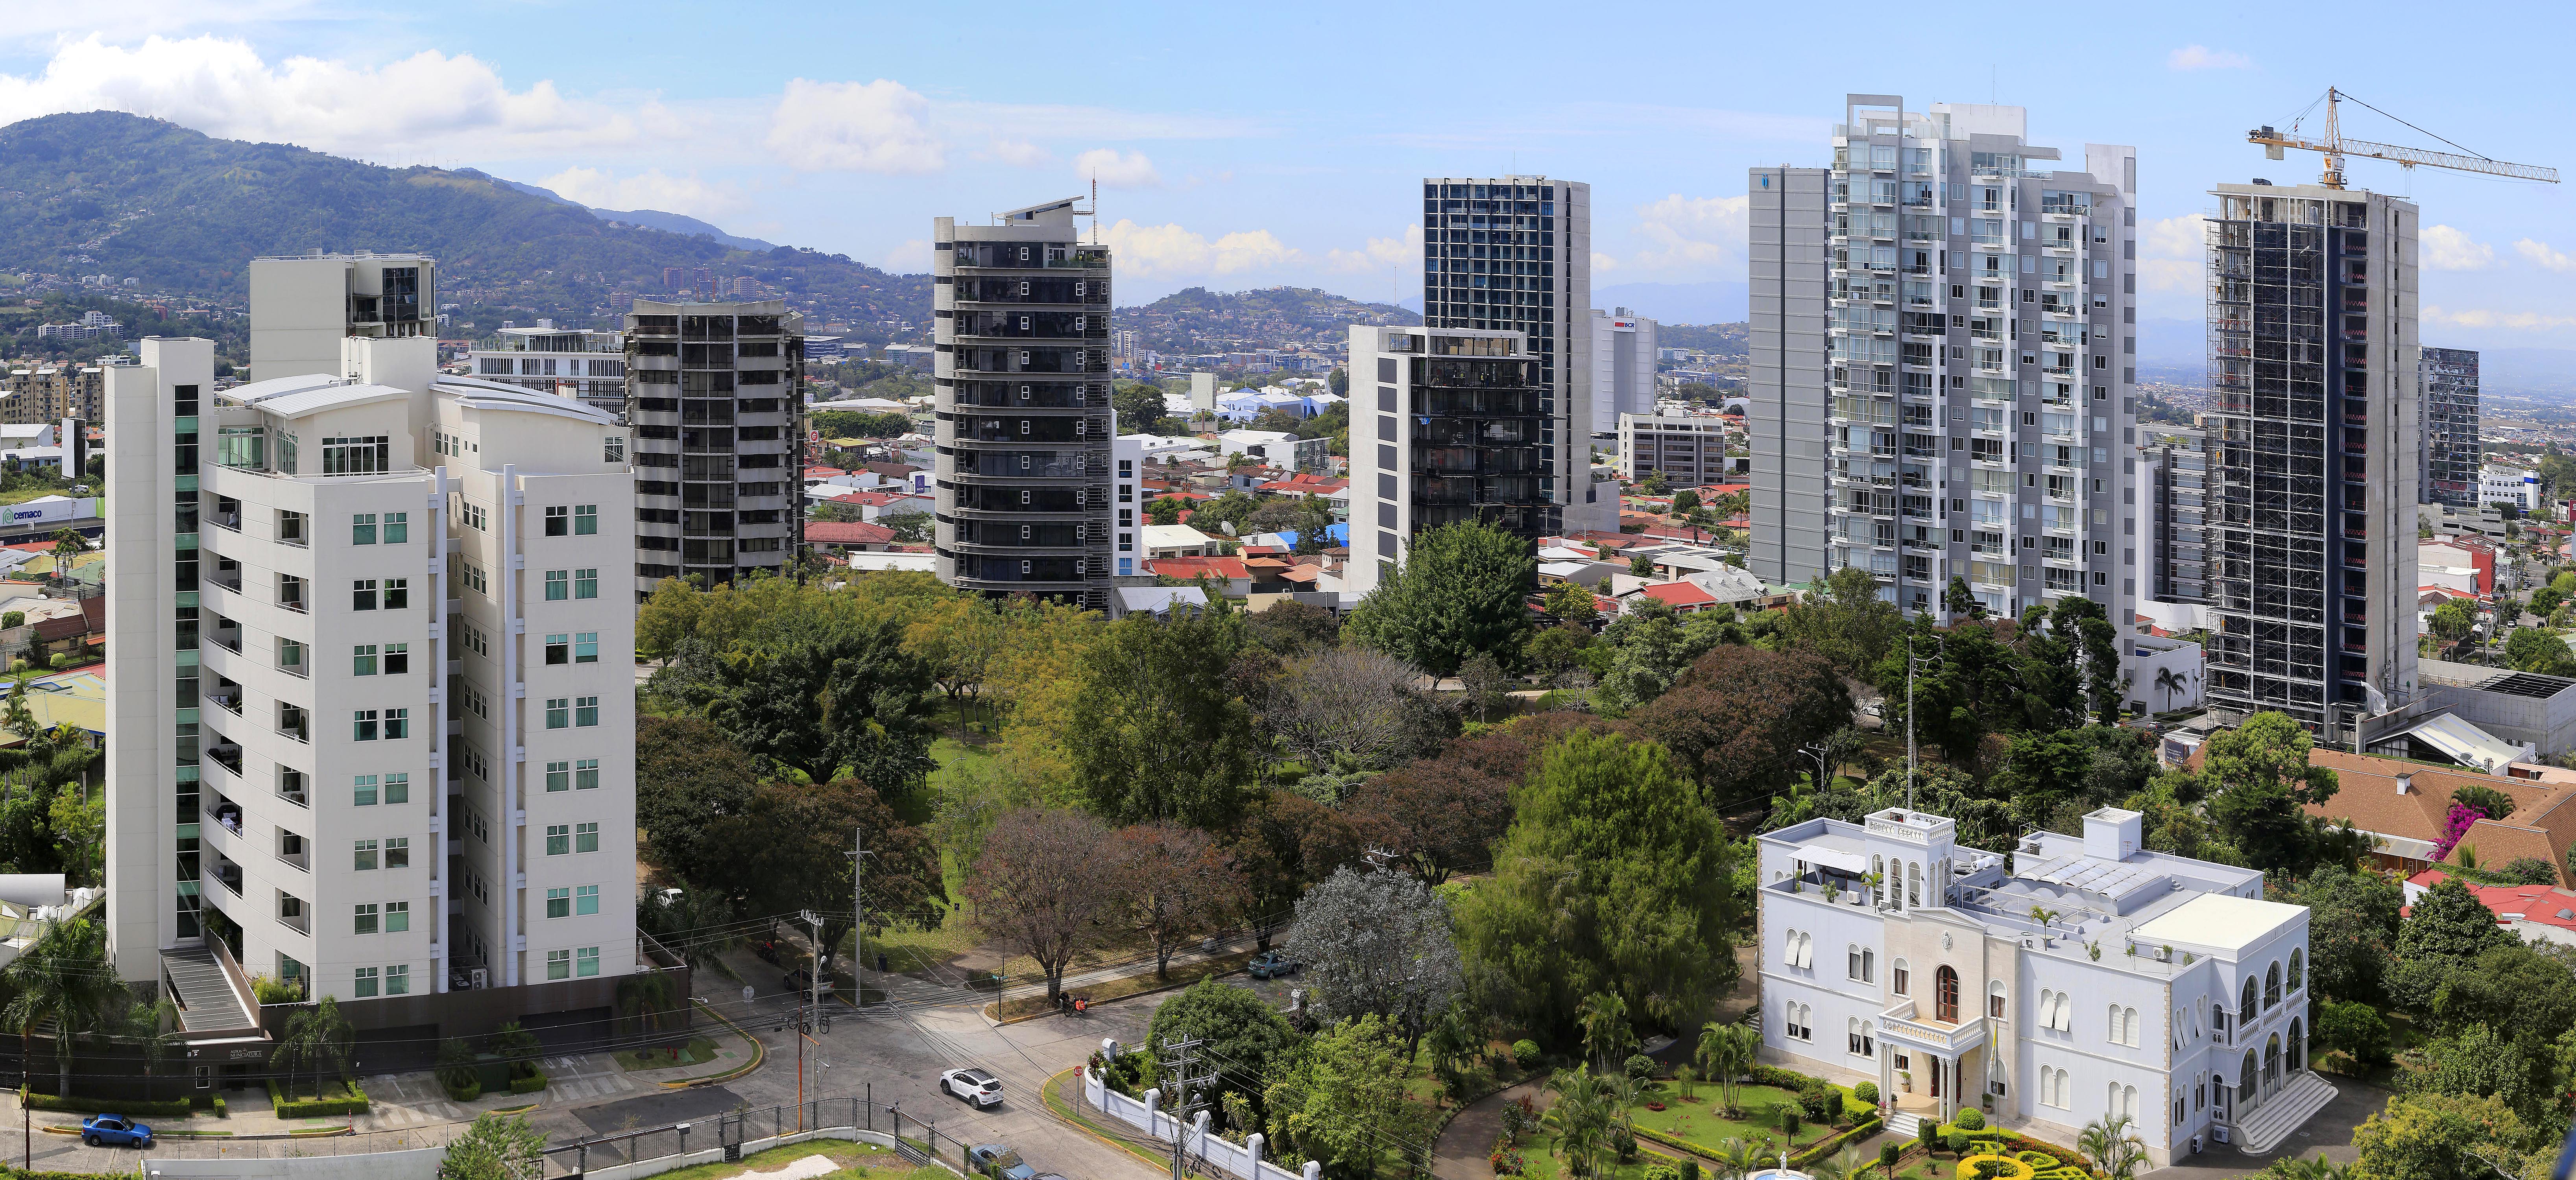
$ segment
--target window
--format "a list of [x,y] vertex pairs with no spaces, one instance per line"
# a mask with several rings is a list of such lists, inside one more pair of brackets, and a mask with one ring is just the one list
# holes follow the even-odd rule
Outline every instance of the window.
[[459,496],[456,500],[457,511],[455,515],[461,524],[479,531],[487,531],[487,514],[485,509],[472,501]]
[[394,578],[384,580],[384,610],[397,610],[406,609],[408,604],[408,578]]
[[599,972],[600,948],[595,946],[577,949],[577,975],[584,977],[596,976]]
[[377,609],[378,583],[373,579],[359,579],[353,581],[352,598],[352,611],[372,611]]
[[373,903],[365,903],[354,906],[354,933],[360,935],[370,935],[378,933],[379,917],[379,906]]
[[354,871],[374,871],[378,866],[378,843],[375,839],[354,841]]
[[576,761],[575,784],[577,790],[591,790],[599,787],[599,761],[595,759],[582,759]]
[[575,853],[594,853],[599,851],[599,823],[579,823],[575,827]]
[[547,952],[546,969],[546,978],[551,981],[570,978],[571,954],[570,950],[551,950]]
[[409,994],[409,964],[398,964],[384,967],[384,994],[388,996],[396,996]]
[[1989,1017],[1999,1019],[2006,1018],[2006,985],[2000,980],[1990,980],[1988,1012]]
[[377,543],[377,517],[374,513],[353,514],[352,521],[352,545],[372,545]]
[[408,708],[403,709],[389,709],[384,711],[385,738],[389,740],[402,740],[408,738]]
[[582,915],[596,915],[599,911],[599,885],[581,885],[576,892],[576,913]]
[[599,576],[596,568],[574,570],[574,598],[579,599],[596,599],[599,594]]
[[2282,997],[2281,980],[2281,965],[2276,961],[2269,966],[2265,978],[2263,1000],[2263,1006],[2267,1010],[2278,1005]]
[[554,888],[546,890],[545,915],[548,919],[566,918],[571,915],[571,891],[567,888]]
[[405,901],[385,903],[385,932],[390,933],[408,932],[409,928],[409,902]]
[[573,531],[575,535],[595,535],[598,531],[598,505],[575,505],[573,511]]
[[559,729],[569,727],[570,720],[569,698],[548,698],[545,705],[546,729]]
[[1870,1024],[1858,1018],[1852,1018],[1847,1021],[1847,1053],[1859,1056],[1874,1056],[1874,1043]]
[[599,632],[575,633],[574,648],[574,663],[598,663]]
[[379,798],[378,775],[355,775],[353,806],[368,806],[377,805]]
[[390,470],[389,436],[369,436],[325,437],[323,441],[323,475],[382,473]]
[[384,840],[384,867],[389,870],[409,868],[409,837],[395,837]]
[[555,761],[546,763],[545,774],[545,790],[551,793],[570,790],[569,762]]
[[574,724],[578,727],[596,727],[599,723],[599,697],[594,696],[576,698]]
[[2303,964],[2303,950],[2294,949],[2289,960],[2287,979],[2287,991],[2291,994],[2296,994],[2303,986],[2304,975]]
[[355,645],[353,649],[353,676],[371,676],[377,674],[377,663],[378,649],[376,645]]
[[1936,968],[1936,1020],[1947,1023],[1955,1023],[1958,1019],[1958,977],[1956,971],[1947,964]]
[[569,507],[551,506],[544,509],[543,535],[551,537],[569,535],[570,524]]
[[377,741],[378,731],[378,713],[374,710],[359,710],[354,712],[353,724],[354,728],[353,741]]
[[571,852],[571,829],[569,825],[548,825],[545,832],[545,854],[549,856],[566,855]]
[[391,805],[408,803],[408,773],[395,773],[384,775],[384,803]]
[[1786,1007],[1784,1035],[1790,1038],[1808,1041],[1813,1041],[1813,1033],[1809,1022],[1812,1017],[1812,1006],[1791,1002]]
[[354,972],[353,993],[356,998],[370,998],[378,995],[379,972],[377,967],[357,967]]
[[2108,1009],[2107,1024],[2107,1037],[2111,1043],[2136,1047],[2139,1042],[2139,1029],[2136,1009],[2112,1005]]
[[407,544],[407,512],[391,512],[383,514],[382,539],[385,544]]
[[388,675],[400,675],[408,673],[408,643],[384,644],[383,665],[384,673]]
[[570,660],[569,633],[554,633],[545,635],[544,644],[544,663],[549,666],[568,664]]
[[557,601],[569,599],[570,575],[569,570],[553,570],[544,572],[544,599],[548,601]]

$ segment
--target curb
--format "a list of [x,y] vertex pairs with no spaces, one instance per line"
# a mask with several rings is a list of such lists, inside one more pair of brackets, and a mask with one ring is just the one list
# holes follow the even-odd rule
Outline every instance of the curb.
[[704,1086],[723,1084],[747,1075],[765,1063],[766,1049],[762,1043],[734,1022],[717,1011],[704,1000],[693,997],[693,1001],[701,1005],[706,1014],[751,1044],[754,1050],[751,1060],[731,1070],[701,1077],[656,1083],[667,1092],[671,1092]]
[[1116,1149],[1153,1167],[1162,1168],[1169,1164],[1169,1159],[1159,1156],[1149,1156],[1133,1145],[1103,1134],[1076,1112],[1060,1109],[1055,1093],[1055,1084],[1068,1075],[1076,1073],[1083,1067],[1069,1068],[1049,1077],[1041,1086],[1042,1105],[1060,1122],[1105,1145]]
[[[299,1139],[351,1136],[356,1133],[352,1124],[331,1127],[281,1133],[262,1133],[156,1132],[154,1137],[156,1141],[163,1139],[210,1140],[226,1142]],[[48,1126],[41,1129],[44,1133],[75,1137],[81,1134],[79,1127]]]
[[[1186,981],[1178,980],[1131,992],[1106,1000],[1100,1001],[1095,1005],[1115,1003],[1126,999],[1189,987],[1204,979],[1221,978],[1243,972],[1246,968],[1236,967],[1223,971],[1211,972]],[[999,1018],[998,1011],[1001,1001],[996,1001],[982,1006],[980,1013],[996,1028],[1061,1015],[1058,1010],[1050,1010],[1004,1019]]]

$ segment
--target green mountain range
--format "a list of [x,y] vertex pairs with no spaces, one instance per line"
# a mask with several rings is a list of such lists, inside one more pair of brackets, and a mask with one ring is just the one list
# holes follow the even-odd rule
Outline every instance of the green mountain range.
[[107,111],[47,116],[0,127],[0,269],[45,273],[135,276],[141,288],[238,299],[246,292],[246,262],[254,256],[363,249],[426,252],[441,262],[442,300],[462,303],[459,319],[523,312],[580,321],[608,314],[611,292],[651,296],[667,292],[666,268],[706,268],[721,277],[751,276],[786,297],[815,299],[821,318],[847,320],[855,338],[887,337],[882,321],[928,324],[929,276],[892,275],[841,256],[783,247],[747,251],[707,237],[611,222],[583,207],[533,194],[481,173],[421,167],[390,169],[292,146],[221,140],[167,122]]

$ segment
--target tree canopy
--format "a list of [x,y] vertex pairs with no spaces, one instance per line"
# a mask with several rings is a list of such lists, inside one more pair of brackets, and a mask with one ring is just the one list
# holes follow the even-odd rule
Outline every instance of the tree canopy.
[[1438,677],[1452,676],[1473,655],[1482,651],[1506,660],[1518,660],[1531,619],[1524,601],[1534,588],[1536,562],[1528,541],[1494,526],[1463,521],[1428,530],[1414,536],[1407,559],[1388,572],[1352,613],[1344,629],[1351,637]]

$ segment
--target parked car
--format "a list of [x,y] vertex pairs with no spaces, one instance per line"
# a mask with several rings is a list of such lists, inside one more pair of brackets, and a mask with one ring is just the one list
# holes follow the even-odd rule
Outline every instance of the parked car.
[[[790,991],[802,995],[813,983],[811,968],[799,966],[786,972],[783,977],[784,986]],[[826,978],[819,983],[818,995],[832,995],[834,990],[833,980]]]
[[1302,969],[1302,963],[1274,949],[1258,955],[1247,964],[1247,972],[1256,979],[1280,978],[1295,974]]
[[977,1171],[994,1180],[1035,1180],[1035,1170],[1023,1162],[1016,1150],[1000,1144],[982,1144],[969,1148],[969,1155]]
[[987,1107],[999,1104],[1002,1100],[1002,1085],[998,1079],[981,1070],[969,1068],[948,1071],[941,1076],[941,1087],[951,1095],[979,1107]]
[[115,1114],[99,1114],[82,1120],[82,1141],[89,1146],[132,1146],[147,1148],[153,1146],[154,1138],[152,1128]]

